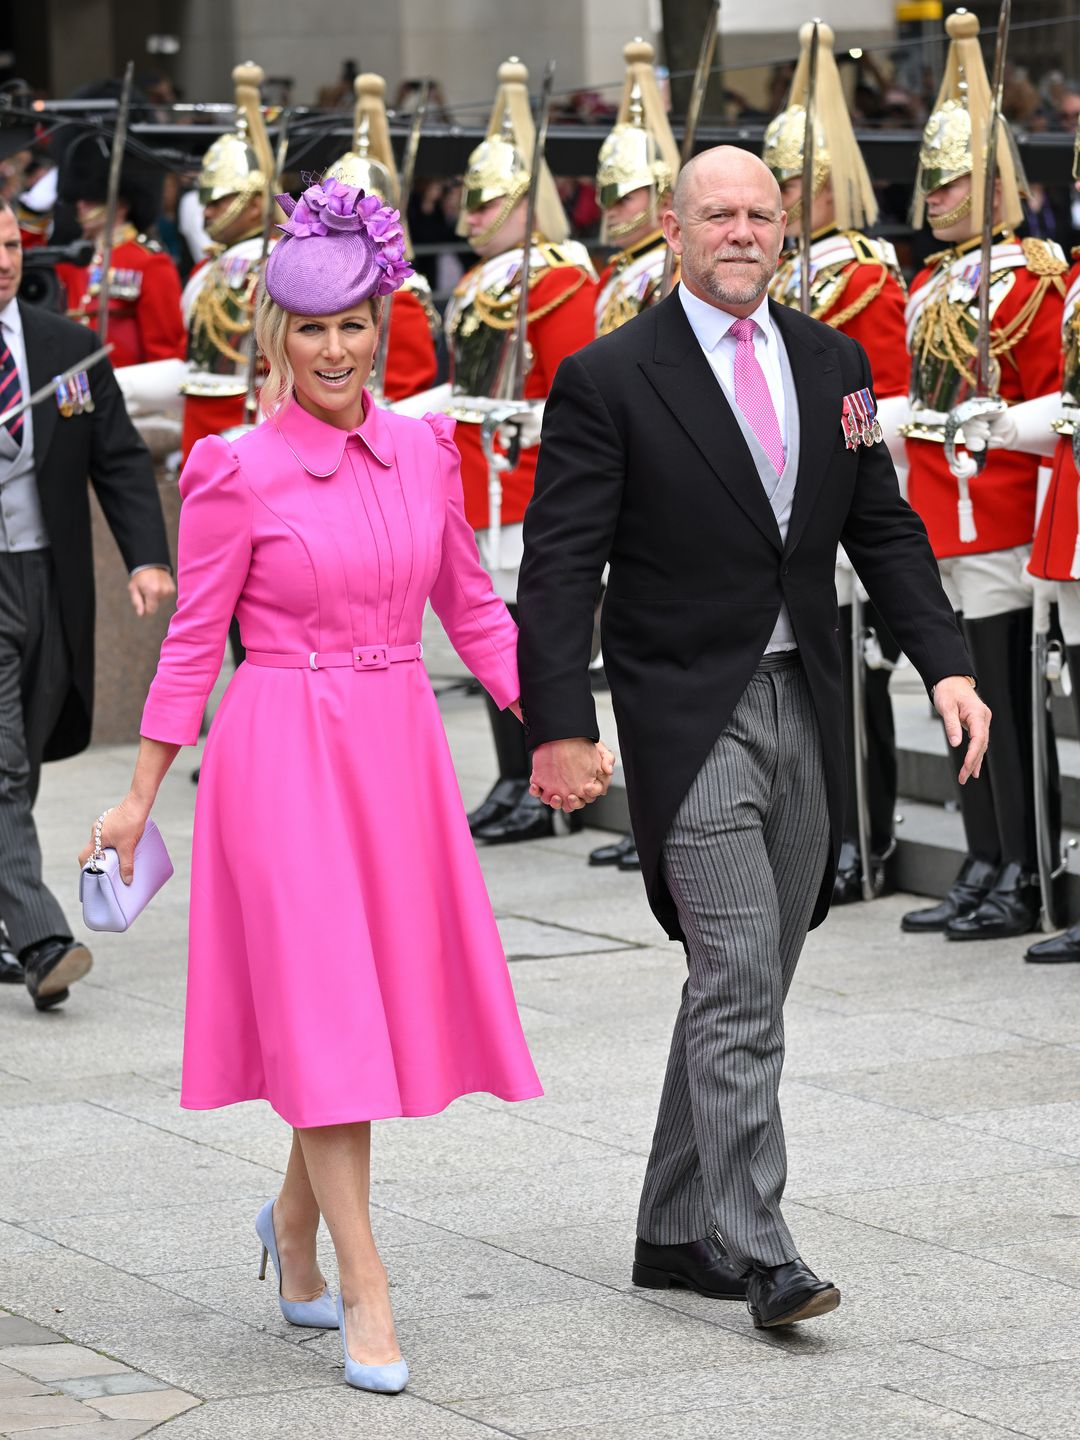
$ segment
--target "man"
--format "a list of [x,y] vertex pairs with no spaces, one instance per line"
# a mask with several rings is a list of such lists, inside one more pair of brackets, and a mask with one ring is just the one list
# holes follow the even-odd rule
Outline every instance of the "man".
[[[870,362],[879,421],[887,400],[906,415],[908,374],[904,323],[905,291],[895,251],[889,241],[869,238],[862,231],[877,221],[878,207],[870,177],[856,140],[833,51],[834,35],[828,24],[818,24],[818,58],[814,100],[815,129],[813,194],[808,201],[802,195],[807,98],[813,25],[800,31],[801,53],[785,108],[766,128],[763,157],[780,186],[789,239],[800,241],[806,223],[810,234],[810,314],[860,342]],[[897,762],[889,677],[899,652],[871,604],[862,612],[865,624],[879,639],[883,663],[875,668],[864,666],[862,711],[857,727],[865,736],[870,842],[869,868],[875,893],[885,888],[885,864],[895,848],[893,829],[897,794]],[[841,549],[835,575],[840,612],[841,651],[845,665],[845,724],[848,807],[833,904],[863,900],[862,876],[854,760],[857,733],[851,679],[854,574]],[[787,251],[769,288],[773,300],[801,309],[801,244]]]
[[[659,220],[671,197],[671,190],[679,169],[679,154],[661,97],[653,65],[654,47],[639,38],[624,46],[626,77],[616,124],[600,148],[596,180],[597,199],[602,211],[601,241],[618,241],[622,248],[612,256],[599,277],[596,305],[596,335],[606,335],[660,300],[668,249]],[[613,866],[624,872],[640,870],[640,862],[632,833],[590,851],[590,866]]]
[[[391,326],[383,389],[386,400],[395,401],[410,397],[433,386],[438,370],[436,342],[441,326],[427,279],[414,271],[388,300],[382,324]],[[333,178],[375,195],[386,204],[404,210],[385,110],[385,81],[380,75],[365,73],[357,76],[354,83],[356,98],[353,147],[325,172],[324,178]]]
[[[129,590],[137,614],[151,613],[174,591],[164,523],[150,458],[130,423],[111,367],[104,363],[70,381],[57,395],[0,427],[0,911],[12,949],[0,959],[0,981],[24,982],[39,1011],[66,1000],[69,986],[90,970],[90,951],[74,940],[62,908],[42,881],[40,852],[32,812],[42,761],[76,754],[89,744],[93,706],[94,658],[94,600],[88,474],[130,573]],[[23,260],[18,225],[9,203],[0,201],[0,415],[97,348],[94,337],[79,325],[17,300]]]
[[[534,236],[526,236],[526,215],[534,137],[525,66],[513,59],[500,66],[498,90],[485,141],[472,152],[464,180],[460,233],[465,234],[481,261],[459,281],[444,316],[451,368],[451,398],[439,405],[458,422],[454,439],[461,455],[466,517],[478,533],[479,549],[499,594],[514,608],[521,543],[521,522],[532,491],[536,462],[536,433],[524,433],[515,463],[498,455],[501,514],[497,557],[494,553],[489,500],[490,464],[482,446],[481,426],[506,381],[519,306],[521,273],[527,241],[529,273],[524,399],[540,408],[562,359],[592,340],[596,277],[585,247],[567,239],[569,226],[546,161],[539,176]],[[556,817],[529,793],[529,762],[517,717],[487,701],[499,775],[486,798],[468,817],[473,836],[487,844],[513,843],[556,834]]]
[[845,418],[872,381],[865,352],[837,330],[767,300],[786,224],[776,182],[761,160],[724,146],[698,155],[683,169],[663,229],[681,261],[681,283],[668,299],[561,365],[546,410],[535,497],[528,513],[521,581],[519,662],[535,793],[554,806],[574,808],[594,793],[596,717],[587,678],[593,595],[603,565],[611,562],[602,638],[645,882],[654,914],[686,950],[689,967],[639,1212],[634,1281],[663,1289],[676,1282],[716,1297],[746,1296],[756,1326],[788,1324],[835,1308],[840,1295],[803,1263],[780,1213],[786,1159],[777,1095],[783,1056],[782,1006],[806,932],[827,913],[844,820],[841,672],[832,571],[841,540],[875,603],[930,687],[955,744],[970,730],[963,778],[978,773],[989,719],[968,675],[971,668],[920,523],[901,497],[887,449],[867,432],[853,450],[845,446]]
[[260,107],[260,86],[265,75],[258,65],[238,65],[233,72],[237,110],[237,130],[221,135],[205,153],[197,184],[207,229],[217,253],[191,274],[182,294],[182,312],[188,329],[187,370],[180,387],[184,396],[182,454],[184,460],[197,440],[243,424],[267,199],[274,163]]
[[[110,358],[115,369],[165,360],[183,360],[187,339],[180,309],[181,289],[176,266],[158,243],[147,238],[161,211],[161,175],[152,173],[146,163],[126,155],[122,164],[110,267],[108,338],[114,347]],[[97,249],[90,267],[61,264],[57,268],[67,292],[69,317],[97,331],[100,327],[100,293],[109,178],[109,155],[96,134],[76,139],[65,153],[60,178],[60,198],[73,205],[84,237],[94,242]]]
[[[1040,456],[1052,464],[1051,481],[1041,508],[1028,569],[1037,592],[1041,587],[1047,600],[1057,603],[1058,620],[1067,651],[1073,706],[1080,720],[1080,485],[1075,434],[1080,418],[1080,248],[1073,250],[1073,265],[1067,277],[1061,329],[1061,390],[1010,406],[1008,410],[965,428],[968,448],[985,439],[993,451],[1000,448]],[[1080,963],[1080,926],[1077,922],[1062,934],[1030,945],[1024,958],[1031,963]],[[1078,121],[1073,163],[1074,190],[1080,196],[1080,125]]]
[[[1033,784],[1030,640],[1032,593],[1023,576],[1034,532],[1039,459],[1018,451],[994,450],[979,474],[965,456],[959,478],[949,467],[943,443],[948,412],[974,392],[985,163],[983,155],[992,102],[974,15],[959,10],[946,21],[951,43],[943,83],[922,138],[913,215],[918,226],[925,211],[935,238],[946,246],[912,280],[907,317],[911,373],[911,420],[906,426],[909,499],[925,524],[985,696],[995,715],[995,742],[987,764],[989,784],[960,792],[967,853],[958,875],[942,903],[903,915],[904,931],[943,933],[951,942],[1019,936],[1037,928],[1040,907]],[[1057,392],[1066,257],[1052,241],[1014,238],[1026,184],[1003,120],[997,142],[990,285],[991,353],[1000,372],[999,396],[1010,404]]]

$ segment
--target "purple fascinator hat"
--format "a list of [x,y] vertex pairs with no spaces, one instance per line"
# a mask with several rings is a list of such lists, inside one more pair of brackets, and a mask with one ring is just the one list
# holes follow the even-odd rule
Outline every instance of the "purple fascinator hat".
[[297,202],[289,194],[276,197],[288,220],[278,227],[284,235],[270,251],[265,270],[265,287],[274,301],[288,312],[304,315],[329,315],[343,312],[374,296],[391,295],[414,270],[405,256],[404,236],[398,211],[382,204],[379,197],[330,177],[307,188]]

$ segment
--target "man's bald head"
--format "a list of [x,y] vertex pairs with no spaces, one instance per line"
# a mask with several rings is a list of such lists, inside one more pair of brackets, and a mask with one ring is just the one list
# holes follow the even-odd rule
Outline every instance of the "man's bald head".
[[751,315],[774,274],[784,234],[785,220],[778,184],[768,167],[750,152],[731,146],[718,146],[693,157],[680,172],[671,206],[663,215],[665,238],[682,260],[681,281],[691,293],[734,315]]
[[773,196],[777,210],[781,208],[779,187],[770,169],[755,155],[738,147],[724,145],[711,148],[692,157],[682,168],[678,177],[672,199],[672,208],[682,220],[690,204],[703,188],[718,188],[726,182],[759,184]]

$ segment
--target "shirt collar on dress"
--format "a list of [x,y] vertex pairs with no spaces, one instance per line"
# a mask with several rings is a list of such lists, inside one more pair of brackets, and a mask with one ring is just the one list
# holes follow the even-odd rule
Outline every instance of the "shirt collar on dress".
[[293,399],[275,416],[273,421],[293,455],[308,473],[316,478],[328,478],[339,468],[349,437],[354,436],[364,443],[373,458],[387,468],[394,464],[395,452],[390,426],[369,392],[364,389],[364,420],[358,429],[344,430],[320,420],[304,409]]
[[[712,353],[727,333],[738,317],[703,300],[680,283],[678,292],[685,314],[700,345],[707,353]],[[768,303],[768,292],[764,291],[756,308],[749,317],[757,323],[766,341],[772,342],[774,334]]]

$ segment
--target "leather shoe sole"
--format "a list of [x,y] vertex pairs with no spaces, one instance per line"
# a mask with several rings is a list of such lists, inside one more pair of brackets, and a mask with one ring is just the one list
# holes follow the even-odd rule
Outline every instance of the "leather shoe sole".
[[639,1287],[659,1290],[678,1288],[691,1290],[707,1298],[738,1300],[745,1300],[745,1286],[737,1290],[718,1290],[707,1288],[685,1275],[674,1271],[657,1269],[634,1262],[632,1270],[632,1282]]
[[837,1309],[841,1301],[840,1291],[834,1286],[812,1294],[778,1316],[762,1320],[751,1308],[750,1312],[755,1328],[773,1328],[792,1324],[829,1313]]
[[60,991],[65,991],[74,983],[86,975],[92,967],[92,958],[88,948],[77,943],[71,945],[55,966],[37,984],[34,996],[35,1000],[47,1000],[58,995]]

